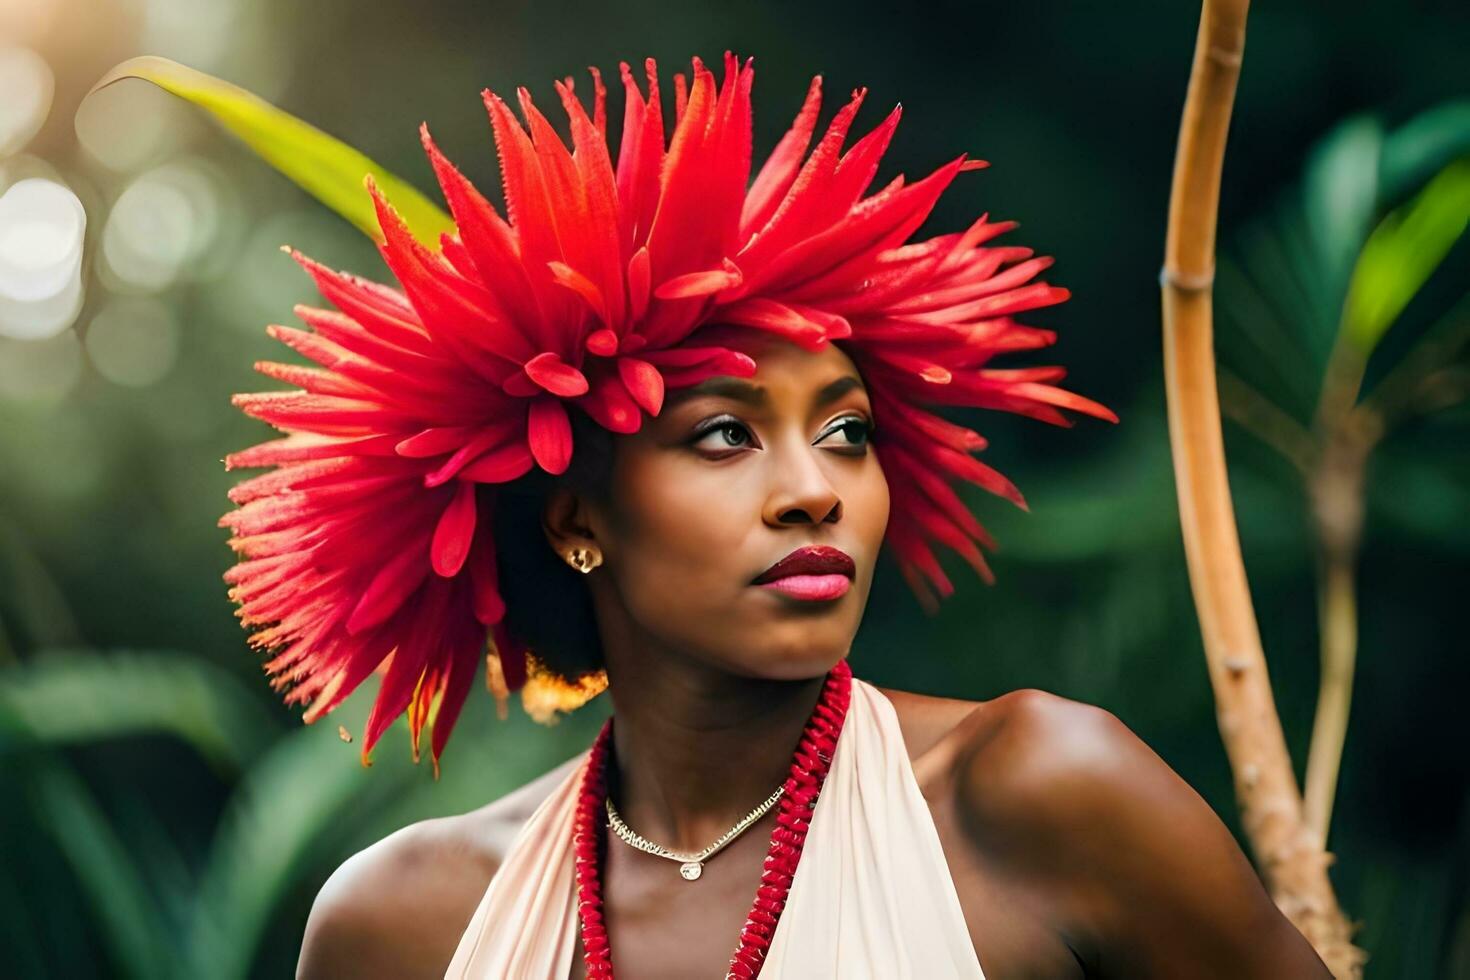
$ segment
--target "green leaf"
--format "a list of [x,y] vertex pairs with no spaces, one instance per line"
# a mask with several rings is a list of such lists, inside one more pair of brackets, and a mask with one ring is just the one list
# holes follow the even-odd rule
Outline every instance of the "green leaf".
[[[414,765],[409,751],[406,719],[401,718],[389,729],[370,769],[361,766],[357,749],[340,741],[337,726],[359,731],[371,704],[360,692],[330,715],[279,740],[244,776],[221,819],[203,872],[187,937],[183,976],[239,980],[250,976],[276,916],[295,893],[318,886],[346,856],[413,821],[475,809],[569,759],[591,742],[602,717],[592,708],[549,731],[516,709],[505,722],[494,717],[488,697],[475,698],[467,705],[440,780],[433,780],[427,765]],[[291,936],[299,940],[300,923],[292,923]]]
[[181,738],[218,767],[238,771],[279,732],[264,705],[237,678],[205,660],[180,654],[123,651],[112,653],[66,650],[41,653],[26,663],[0,671],[0,754],[7,749],[6,743],[64,745],[144,733],[168,733]]
[[339,741],[334,720],[305,727],[282,739],[246,772],[223,816],[201,879],[193,918],[185,942],[184,975],[239,980],[248,977],[264,933],[289,892],[333,844],[342,824],[379,805],[374,796],[404,793],[410,773],[363,769],[354,750]]
[[15,619],[31,646],[59,646],[80,643],[81,631],[74,614],[60,587],[36,554],[19,525],[0,514],[0,584],[4,589],[4,596],[16,609]]
[[1470,157],[1447,165],[1412,201],[1388,214],[1374,230],[1363,247],[1350,282],[1344,313],[1344,328],[1349,339],[1366,355],[1370,353],[1411,299],[1429,278],[1470,222]]
[[1455,159],[1470,154],[1470,99],[1460,99],[1426,110],[1395,130],[1384,144],[1380,167],[1380,200],[1389,204],[1397,203],[1405,195],[1423,184],[1433,174]]
[[1369,232],[1378,206],[1379,159],[1385,137],[1378,120],[1361,116],[1343,123],[1315,147],[1306,168],[1302,190],[1307,226],[1315,249],[1330,314],[1324,326],[1335,332],[1339,303],[1356,255]]
[[87,94],[129,78],[143,79],[206,110],[271,165],[375,240],[382,241],[371,199],[363,185],[365,175],[371,174],[387,198],[391,200],[413,234],[430,248],[439,249],[439,234],[454,230],[451,217],[409,183],[387,171],[354,148],[235,85],[162,57],[142,56],[115,65]]
[[[1383,213],[1426,185],[1432,174],[1470,155],[1470,101],[1460,99],[1429,109],[1388,133],[1372,117],[1354,117],[1331,130],[1309,155],[1301,181],[1235,234],[1227,253],[1221,255],[1217,298],[1224,330],[1220,338],[1223,361],[1274,404],[1300,419],[1313,412],[1331,353],[1345,342],[1369,353],[1452,246],[1458,218],[1453,210],[1420,212],[1409,222],[1411,204],[1385,219]],[[1455,180],[1447,179],[1426,202],[1427,209],[1461,207]]]
[[61,758],[50,758],[34,767],[28,794],[41,826],[48,832],[70,866],[77,881],[92,906],[116,968],[127,977],[148,978],[168,975],[167,966],[173,959],[155,901],[151,897],[124,842],[118,838],[98,804],[77,774]]

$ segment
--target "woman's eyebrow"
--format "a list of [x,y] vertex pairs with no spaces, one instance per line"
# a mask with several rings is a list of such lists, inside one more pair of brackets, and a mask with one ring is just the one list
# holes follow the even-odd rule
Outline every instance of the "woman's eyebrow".
[[[722,376],[709,379],[697,385],[676,390],[669,395],[667,401],[678,402],[698,396],[719,396],[757,406],[767,404],[768,392],[765,387],[739,378]],[[820,407],[835,400],[854,388],[863,388],[863,382],[855,375],[844,375],[825,385],[815,396],[815,406]]]
[[697,397],[706,396],[724,397],[756,406],[764,404],[769,398],[765,387],[735,377],[721,376],[709,379],[694,386],[677,389],[667,395],[666,402],[680,402]]
[[825,385],[816,395],[815,406],[821,407],[837,399],[850,390],[864,388],[862,381],[855,375],[844,375]]

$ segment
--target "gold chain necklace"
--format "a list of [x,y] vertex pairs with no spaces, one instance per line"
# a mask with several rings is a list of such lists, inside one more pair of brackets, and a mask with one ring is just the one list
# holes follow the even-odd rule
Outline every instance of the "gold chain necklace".
[[624,842],[637,849],[656,856],[680,862],[680,873],[685,880],[693,881],[701,876],[704,862],[730,843],[753,824],[779,801],[785,790],[784,782],[764,801],[755,808],[712,844],[698,853],[677,852],[648,840],[630,829],[615,810],[610,794],[604,799],[608,818],[608,825]]

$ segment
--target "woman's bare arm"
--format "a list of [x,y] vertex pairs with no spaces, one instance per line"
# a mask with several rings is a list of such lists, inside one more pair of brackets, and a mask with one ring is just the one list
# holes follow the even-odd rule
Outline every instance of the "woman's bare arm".
[[1038,877],[1056,883],[1058,908],[1066,908],[1067,928],[1089,937],[1089,968],[1107,978],[1330,978],[1330,973],[1303,936],[1276,907],[1238,843],[1206,802],[1121,721],[1105,710],[1030,689],[1005,696],[1002,720],[978,733],[961,778],[961,807],[971,825],[1037,871]]

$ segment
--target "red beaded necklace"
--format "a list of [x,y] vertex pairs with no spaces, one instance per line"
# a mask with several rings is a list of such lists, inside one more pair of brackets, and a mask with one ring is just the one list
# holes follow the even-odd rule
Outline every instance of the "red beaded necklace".
[[[795,873],[818,794],[830,768],[832,757],[850,702],[851,669],[846,659],[838,662],[828,674],[818,702],[808,720],[795,751],[763,869],[761,883],[726,973],[726,978],[755,978],[763,963]],[[594,742],[583,777],[574,824],[575,872],[578,886],[582,941],[589,980],[613,980],[609,942],[604,923],[601,889],[601,865],[604,843],[604,803],[607,793],[606,765],[613,719],[608,718]]]

